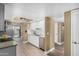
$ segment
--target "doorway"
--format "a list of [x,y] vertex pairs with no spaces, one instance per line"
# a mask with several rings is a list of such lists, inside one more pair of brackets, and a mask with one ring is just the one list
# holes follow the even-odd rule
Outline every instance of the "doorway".
[[64,43],[64,22],[58,22],[58,30],[57,28],[58,32],[58,44],[61,45]]
[[14,38],[20,38],[21,36],[21,27],[19,26],[13,26],[14,36]]
[[54,43],[54,50],[53,50],[49,53],[47,54],[50,56],[64,56],[64,22],[59,22],[55,21],[54,24],[54,33],[53,31],[54,35],[54,42],[51,43]]
[[79,17],[79,9],[73,9],[73,10],[65,12],[65,42],[64,40],[65,44],[65,55],[68,56],[79,56],[79,28],[78,27],[79,23],[79,19],[78,21]]
[[[55,31],[56,33],[55,33],[55,50],[56,50],[56,52],[55,51],[56,55],[58,55],[58,56],[63,56],[64,55],[64,22],[56,22],[56,24],[55,24]],[[57,31],[57,32],[56,32]]]

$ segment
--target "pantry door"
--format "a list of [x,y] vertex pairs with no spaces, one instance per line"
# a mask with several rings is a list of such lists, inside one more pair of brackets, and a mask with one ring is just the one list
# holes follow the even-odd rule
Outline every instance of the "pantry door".
[[79,56],[79,10],[73,10],[75,11],[71,11],[71,55],[75,56]]

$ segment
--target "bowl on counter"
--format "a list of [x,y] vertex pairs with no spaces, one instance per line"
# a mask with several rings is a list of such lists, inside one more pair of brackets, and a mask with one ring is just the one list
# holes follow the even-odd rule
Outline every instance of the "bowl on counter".
[[13,39],[12,38],[8,38],[0,37],[0,42],[12,41]]
[[8,36],[7,32],[1,31],[0,32],[0,42],[12,41],[13,40],[11,36]]

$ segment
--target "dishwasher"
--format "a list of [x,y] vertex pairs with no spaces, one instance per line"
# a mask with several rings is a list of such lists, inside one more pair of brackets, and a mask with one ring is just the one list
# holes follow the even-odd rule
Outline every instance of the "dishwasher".
[[44,37],[39,37],[39,48],[44,51],[45,50],[44,45]]

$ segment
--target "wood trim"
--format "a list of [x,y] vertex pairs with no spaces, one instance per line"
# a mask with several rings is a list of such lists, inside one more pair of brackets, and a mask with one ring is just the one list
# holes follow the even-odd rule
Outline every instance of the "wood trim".
[[45,17],[45,49],[46,51],[49,50],[54,47],[54,20],[50,17]]
[[51,48],[50,50],[44,52],[44,55],[46,55],[55,50],[55,48]]
[[79,10],[79,8],[75,8],[75,9],[70,10],[67,12],[76,11],[74,10]]
[[65,12],[64,15],[64,55],[66,56],[70,56],[71,54],[71,12],[69,11],[67,12]]

